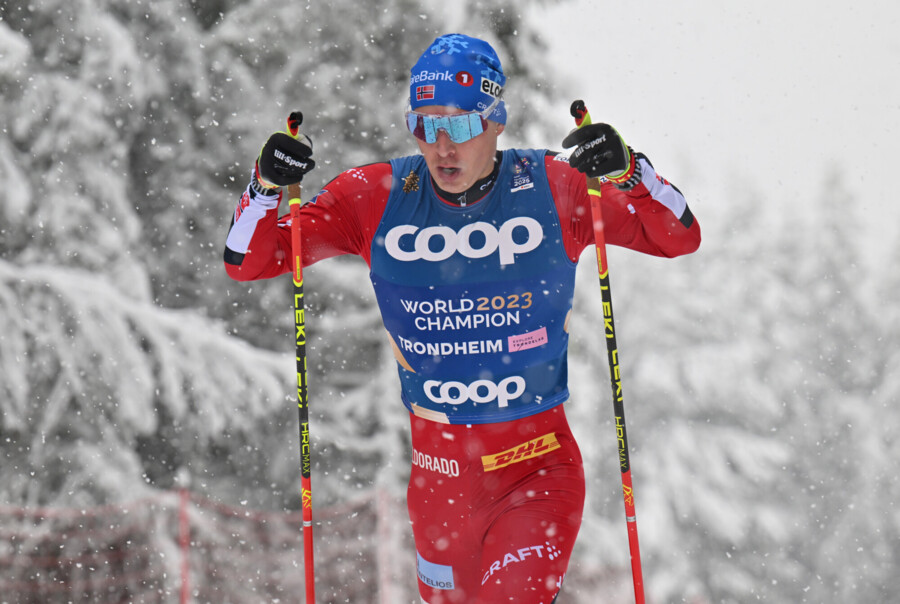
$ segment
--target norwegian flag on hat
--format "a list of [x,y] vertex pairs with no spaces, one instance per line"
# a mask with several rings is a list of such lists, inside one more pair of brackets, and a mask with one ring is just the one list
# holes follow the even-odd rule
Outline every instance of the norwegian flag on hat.
[[416,100],[418,101],[434,99],[435,85],[424,85],[416,87]]

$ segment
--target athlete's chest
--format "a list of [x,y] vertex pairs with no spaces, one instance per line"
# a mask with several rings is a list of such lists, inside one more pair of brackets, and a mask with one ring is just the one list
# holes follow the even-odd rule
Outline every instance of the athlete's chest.
[[490,193],[478,203],[465,207],[454,207],[437,198],[419,165],[397,166],[402,170],[409,169],[409,174],[391,194],[372,244],[372,272],[382,278],[395,283],[426,285],[458,283],[464,281],[512,280],[550,271],[565,259],[558,215],[543,174],[535,172],[532,162],[523,162],[529,169],[516,162],[510,169],[505,162]]

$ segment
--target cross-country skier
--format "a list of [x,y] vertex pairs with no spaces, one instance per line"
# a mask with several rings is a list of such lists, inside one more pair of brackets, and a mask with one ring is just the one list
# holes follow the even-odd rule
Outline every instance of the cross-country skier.
[[[559,592],[582,518],[585,484],[582,460],[563,410],[567,398],[567,354],[576,264],[583,250],[595,243],[585,176],[605,177],[601,197],[606,243],[668,258],[693,252],[700,244],[700,229],[680,191],[658,174],[644,155],[631,151],[613,127],[598,123],[575,130],[563,140],[563,148],[574,147],[570,159],[549,150],[497,149],[508,116],[502,95],[506,80],[496,51],[483,40],[453,33],[437,38],[412,67],[406,121],[421,154],[348,169],[333,180],[301,210],[304,266],[340,254],[358,254],[368,263],[376,297],[397,360],[403,403],[409,411],[413,447],[407,506],[415,539],[419,591],[425,603],[550,604]],[[243,281],[275,277],[290,270],[291,246],[289,216],[278,217],[284,186],[298,182],[314,166],[309,138],[277,133],[268,139],[258,158],[226,239],[225,266],[230,277]]]

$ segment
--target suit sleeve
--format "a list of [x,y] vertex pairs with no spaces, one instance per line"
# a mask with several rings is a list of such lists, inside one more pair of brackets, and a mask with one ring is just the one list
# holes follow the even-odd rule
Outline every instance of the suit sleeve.
[[[601,186],[601,203],[606,243],[661,257],[674,257],[691,253],[698,249],[701,239],[700,227],[681,192],[673,185],[658,174],[645,156],[637,154],[637,160],[641,163],[642,181],[629,191],[621,191],[609,182]],[[548,155],[545,161],[552,191],[559,212],[568,254],[575,262],[586,247],[595,244],[589,196],[584,175],[570,167],[564,156]]]
[[[303,238],[302,262],[306,267],[325,258],[354,253],[370,263],[371,243],[387,202],[392,179],[390,165],[386,163],[378,163],[349,170],[341,174],[301,208],[301,231]],[[235,280],[244,281],[271,278],[289,271],[292,253],[290,213],[279,217],[279,206],[283,197],[282,192],[269,196],[260,194],[252,186],[248,186],[236,208],[226,240],[224,259],[227,274]]]

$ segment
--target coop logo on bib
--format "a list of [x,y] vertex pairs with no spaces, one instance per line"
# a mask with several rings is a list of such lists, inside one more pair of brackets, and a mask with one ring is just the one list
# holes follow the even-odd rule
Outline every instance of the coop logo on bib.
[[445,382],[429,380],[424,383],[424,391],[427,397],[436,404],[443,404],[460,405],[470,401],[475,404],[496,402],[500,408],[507,407],[510,400],[518,398],[524,393],[526,384],[524,378],[517,376],[510,376],[497,383],[484,379],[475,381],[470,384],[455,381]]
[[498,228],[488,222],[477,222],[465,225],[457,231],[447,226],[434,226],[421,229],[413,225],[399,225],[389,230],[385,237],[385,247],[390,256],[402,262],[421,260],[436,262],[446,260],[457,252],[467,258],[475,259],[487,257],[498,251],[500,265],[514,264],[517,255],[529,252],[537,248],[543,240],[543,229],[538,221],[529,217],[517,217],[506,221]]

